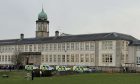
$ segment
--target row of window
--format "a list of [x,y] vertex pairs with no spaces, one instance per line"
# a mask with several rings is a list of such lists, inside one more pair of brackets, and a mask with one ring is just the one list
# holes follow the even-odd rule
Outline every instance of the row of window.
[[11,60],[12,59],[10,55],[0,55],[0,62],[10,62]]
[[72,50],[70,51],[77,50],[88,50],[86,51],[91,50],[93,50],[91,51],[95,50],[95,43],[93,42],[73,42],[69,43],[55,43],[41,44],[34,44],[26,45],[12,46],[0,46],[0,52],[6,52],[18,50],[19,51],[26,51],[24,52],[28,51],[26,52],[31,51],[29,52],[36,51],[68,51]]
[[43,63],[44,62],[50,62],[48,63],[55,62],[68,62],[66,63],[71,62],[94,62],[95,56],[94,54],[73,54],[61,55],[57,55],[53,54],[55,55],[42,55],[41,59]]

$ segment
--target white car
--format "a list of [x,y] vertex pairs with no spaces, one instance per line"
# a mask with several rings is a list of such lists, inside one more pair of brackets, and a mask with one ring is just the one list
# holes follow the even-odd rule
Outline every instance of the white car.
[[66,66],[56,66],[56,70],[59,71],[68,71],[72,69]]
[[44,65],[40,65],[40,69],[43,70],[54,70],[54,68],[46,64],[42,64]]

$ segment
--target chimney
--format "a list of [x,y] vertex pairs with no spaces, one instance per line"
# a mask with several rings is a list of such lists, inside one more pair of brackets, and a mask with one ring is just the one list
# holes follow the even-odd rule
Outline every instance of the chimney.
[[59,31],[55,31],[55,37],[59,36]]
[[24,39],[24,34],[20,34],[20,38],[21,40]]

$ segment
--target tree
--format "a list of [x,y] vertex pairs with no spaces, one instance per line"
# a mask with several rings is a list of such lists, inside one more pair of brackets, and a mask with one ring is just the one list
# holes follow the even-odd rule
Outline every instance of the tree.
[[24,58],[24,56],[20,53],[22,52],[15,52],[13,56],[12,57],[12,61],[11,59],[12,62],[16,67],[18,69],[21,67],[19,66],[23,66]]

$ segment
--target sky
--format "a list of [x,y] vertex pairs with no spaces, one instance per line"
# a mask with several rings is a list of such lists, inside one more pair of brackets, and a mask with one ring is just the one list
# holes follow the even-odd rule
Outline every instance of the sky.
[[41,11],[42,7],[42,3],[45,11],[47,13],[48,19],[50,22],[49,27],[50,25],[50,36],[54,36],[54,32],[57,30],[61,32],[59,33],[75,34],[81,34],[98,33],[111,32],[115,32],[127,34],[131,35],[139,39],[140,39],[140,0],[0,0],[0,39],[13,39],[20,38],[20,34],[23,33],[25,34],[25,38],[35,37],[36,25],[36,21],[38,17],[38,15]]

